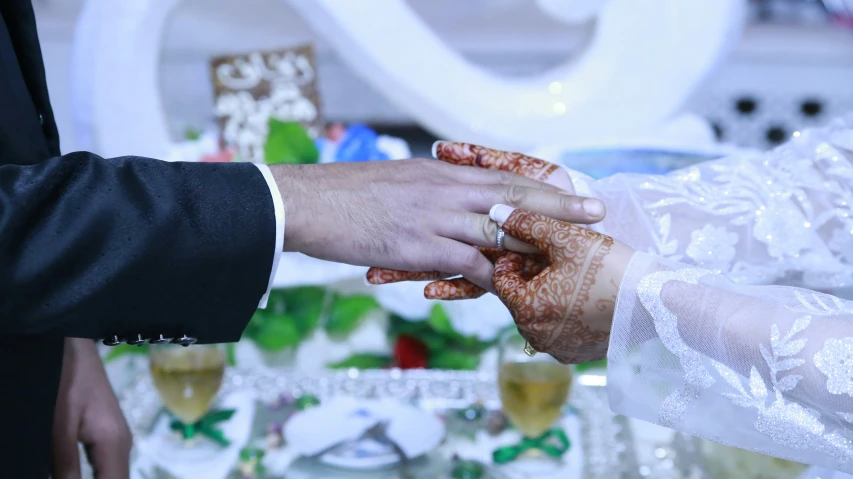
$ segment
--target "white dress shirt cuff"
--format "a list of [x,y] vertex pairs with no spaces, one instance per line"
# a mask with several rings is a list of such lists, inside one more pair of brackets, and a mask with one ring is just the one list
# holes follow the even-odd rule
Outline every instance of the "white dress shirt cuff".
[[269,296],[280,260],[283,249],[284,232],[285,222],[285,212],[282,198],[269,167],[264,164],[255,164],[263,175],[269,187],[273,202],[276,223],[275,230],[275,248],[268,286],[266,292],[262,297],[257,308],[262,309],[266,308]]

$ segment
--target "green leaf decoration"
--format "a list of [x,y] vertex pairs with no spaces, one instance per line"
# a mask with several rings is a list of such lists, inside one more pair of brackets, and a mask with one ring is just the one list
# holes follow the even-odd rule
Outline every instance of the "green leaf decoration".
[[392,313],[389,320],[388,333],[389,337],[394,337],[402,335],[419,336],[419,335],[432,330],[426,322],[427,321],[410,321]]
[[305,339],[316,329],[325,299],[326,292],[323,288],[315,287],[299,287],[287,289],[271,291],[266,309],[256,311],[245,332],[246,337],[256,342],[261,348],[271,351],[278,351],[285,348],[296,346]]
[[432,328],[432,329],[466,349],[481,352],[491,346],[491,343],[480,341],[476,336],[465,336],[455,330],[452,325],[445,311],[441,306],[437,304],[433,308],[427,322]]
[[104,363],[108,363],[124,355],[147,355],[149,350],[148,345],[138,346],[125,344],[121,344],[110,349],[109,353],[105,355],[104,360],[103,358]]
[[259,460],[263,458],[265,454],[265,451],[259,448],[251,448],[247,447],[240,450],[240,462],[246,462],[250,461],[254,459]]
[[450,339],[432,330],[428,330],[419,333],[413,336],[425,344],[430,353],[444,350],[450,346]]
[[200,139],[201,137],[201,131],[195,128],[189,128],[185,131],[184,135],[185,139],[189,141],[196,141]]
[[353,296],[336,297],[333,302],[324,328],[331,338],[336,339],[342,339],[347,337],[355,330],[367,313],[380,308],[379,304],[372,296],[360,295]]
[[313,164],[319,161],[319,153],[315,145],[314,140],[310,138],[304,127],[297,123],[291,122],[283,122],[274,118],[270,118],[268,123],[269,131],[264,148],[265,164]]
[[392,365],[392,360],[390,356],[374,354],[355,354],[344,360],[327,366],[332,369],[346,369],[350,368],[365,369],[379,369]]
[[427,322],[436,332],[449,336],[457,337],[462,336],[454,330],[449,318],[443,308],[438,304],[433,306]]
[[261,348],[268,351],[278,351],[290,347],[294,347],[298,345],[302,338],[296,320],[291,316],[286,314],[273,316],[264,322],[263,326],[253,331],[252,338],[257,344]]
[[431,355],[428,362],[428,367],[432,369],[470,370],[474,370],[479,366],[480,360],[479,355],[455,350],[444,350]]
[[309,287],[300,287],[283,290],[280,296],[284,303],[284,310],[296,320],[298,330],[302,339],[304,339],[314,331],[317,326],[324,305],[325,297],[327,293],[323,288],[307,286]]
[[577,372],[582,372],[591,370],[596,369],[606,368],[607,364],[607,359],[602,359],[600,360],[594,361],[578,364],[574,367]]
[[236,366],[236,360],[235,343],[225,343],[225,349],[227,364],[229,366]]

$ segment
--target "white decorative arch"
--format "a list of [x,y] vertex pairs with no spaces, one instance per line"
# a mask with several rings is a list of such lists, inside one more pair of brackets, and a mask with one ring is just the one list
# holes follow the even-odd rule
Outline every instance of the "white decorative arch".
[[[415,14],[405,0],[282,0],[287,1],[320,36],[331,44],[347,64],[403,111],[440,136],[518,150],[574,144],[577,138],[621,137],[654,131],[676,116],[683,103],[718,62],[729,52],[744,19],[744,0],[607,0],[598,8],[596,32],[589,48],[578,61],[567,63],[542,74],[520,79],[501,77],[472,64],[442,42],[432,29]],[[88,0],[78,25],[73,72],[76,111],[82,144],[106,156],[129,154],[164,157],[171,143],[158,85],[159,53],[166,19],[180,0]],[[557,0],[542,3],[545,10],[567,21],[572,16],[559,12]]]

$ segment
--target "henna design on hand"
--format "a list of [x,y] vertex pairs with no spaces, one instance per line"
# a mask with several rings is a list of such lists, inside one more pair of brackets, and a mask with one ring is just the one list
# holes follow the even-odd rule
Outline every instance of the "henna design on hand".
[[408,281],[426,281],[440,279],[447,277],[447,274],[434,271],[424,272],[412,272],[372,267],[367,272],[365,278],[368,283],[375,285],[380,285]]
[[[474,299],[486,294],[485,290],[463,278],[454,278],[454,279],[434,281],[425,286],[424,294],[427,299],[446,300],[453,300]],[[521,276],[526,279],[530,279],[537,275],[550,265],[547,256],[535,254],[518,254],[522,259]],[[495,249],[489,249],[483,253],[488,259],[494,263],[508,252]]]
[[512,236],[536,246],[548,254],[552,264],[538,275],[528,280],[522,276],[524,257],[515,253],[508,253],[497,261],[494,276],[495,285],[500,297],[510,310],[521,334],[537,350],[550,353],[563,363],[587,362],[605,357],[609,339],[609,322],[593,322],[590,317],[602,315],[589,310],[596,309],[598,301],[590,304],[590,291],[614,243],[612,238],[578,226],[561,222],[525,210],[515,210],[502,227]]
[[545,182],[552,173],[559,169],[558,165],[543,160],[519,153],[502,151],[471,144],[454,142],[439,142],[435,148],[435,155],[439,160],[456,165],[471,166],[507,171],[536,180]]
[[[413,272],[371,267],[366,274],[365,279],[369,284],[378,285],[394,283],[406,281],[422,281],[439,280],[455,276],[454,274],[444,273],[435,271],[421,272]],[[493,264],[504,251],[494,248],[490,248],[476,247]],[[483,289],[469,283],[481,290]],[[443,298],[434,298],[437,299],[445,299]]]
[[425,298],[439,300],[453,300],[474,299],[486,294],[486,290],[472,283],[464,278],[453,278],[431,282],[424,287],[424,294]]

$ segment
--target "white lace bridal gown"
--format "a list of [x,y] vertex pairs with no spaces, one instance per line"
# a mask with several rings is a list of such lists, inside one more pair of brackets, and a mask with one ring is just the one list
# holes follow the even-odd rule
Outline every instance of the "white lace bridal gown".
[[638,249],[620,289],[608,357],[608,387],[613,411],[744,449],[846,472],[853,472],[853,303],[819,291],[840,291],[853,285],[853,120],[852,116],[819,130],[804,131],[782,147],[765,154],[710,161],[663,176],[618,175],[597,181],[572,173],[578,193],[602,198],[608,206],[608,219],[596,228]]

